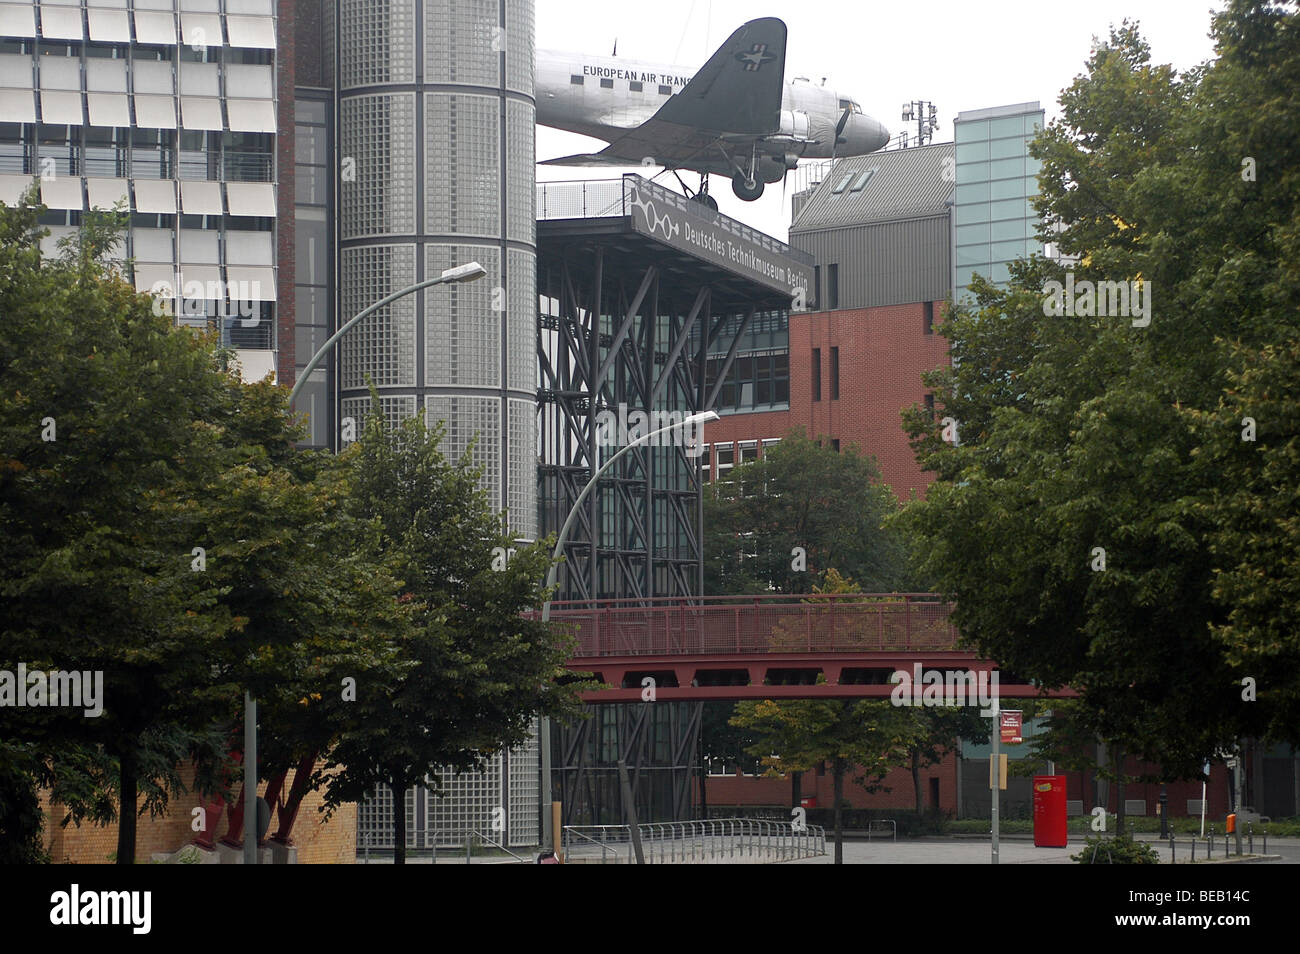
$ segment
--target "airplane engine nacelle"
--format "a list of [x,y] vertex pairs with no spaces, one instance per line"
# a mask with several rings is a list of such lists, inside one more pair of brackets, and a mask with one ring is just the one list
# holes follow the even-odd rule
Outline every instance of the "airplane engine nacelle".
[[772,184],[779,182],[783,179],[787,171],[793,169],[797,166],[800,157],[791,151],[781,155],[767,155],[760,158],[757,172],[760,179],[765,183]]
[[803,139],[809,138],[809,118],[807,112],[792,110],[781,110],[780,134],[787,136]]

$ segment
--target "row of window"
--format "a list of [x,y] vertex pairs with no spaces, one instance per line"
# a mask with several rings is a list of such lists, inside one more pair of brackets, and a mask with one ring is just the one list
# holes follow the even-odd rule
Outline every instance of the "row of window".
[[[822,401],[822,348],[812,348],[811,372],[812,400],[816,402]],[[840,396],[840,371],[839,348],[833,345],[829,350],[829,387],[831,400],[838,400]],[[923,334],[932,336],[934,328],[934,303],[930,301],[922,302]]]
[[[822,349],[815,347],[812,351],[812,401],[817,402],[822,401]],[[839,400],[839,347],[830,347],[830,400]]]
[[14,55],[29,56],[34,52],[38,54],[38,66],[53,65],[60,59],[85,59],[87,65],[108,60],[123,62],[129,60],[136,64],[155,62],[186,64],[208,63],[230,65],[269,65],[274,61],[275,50],[271,48],[210,47],[186,45],[154,47],[140,46],[128,43],[91,42],[87,43],[70,43],[46,38],[34,39],[18,37],[0,36],[0,55]]
[[[789,405],[789,358],[788,351],[777,353],[751,354],[736,356],[719,392],[714,408],[720,412],[736,412],[758,409],[770,409],[774,406]],[[706,367],[706,389],[711,391],[725,360],[725,356],[715,356],[708,359]]]
[[273,182],[275,166],[273,133],[228,132],[0,122],[0,174],[17,174],[29,176],[78,176],[118,178],[217,180],[240,182]]
[[274,19],[270,16],[222,15],[216,12],[181,11],[179,17],[171,10],[135,10],[132,15],[125,9],[67,6],[44,3],[40,5],[40,30],[36,24],[37,4],[0,3],[0,33],[7,37],[48,39],[75,42],[94,41],[168,46],[219,47],[224,45],[268,49],[275,49]]
[[[664,96],[672,95],[674,91],[671,85],[657,84],[658,94]],[[644,92],[644,84],[640,81],[629,81],[628,87],[631,92]],[[585,86],[583,75],[571,74],[570,81],[571,85]],[[601,88],[610,89],[614,88],[614,80],[610,78],[600,78],[599,83]]]
[[780,438],[772,439],[718,442],[711,445],[705,444],[698,459],[704,480],[709,481],[719,479],[736,465],[752,462],[759,459],[760,449],[764,455],[774,446],[780,443]]
[[831,263],[826,266],[826,292],[824,302],[822,296],[822,266],[814,265],[813,287],[811,291],[811,299],[808,304],[810,310],[815,311],[836,309],[840,307],[839,284],[839,268],[838,263]]

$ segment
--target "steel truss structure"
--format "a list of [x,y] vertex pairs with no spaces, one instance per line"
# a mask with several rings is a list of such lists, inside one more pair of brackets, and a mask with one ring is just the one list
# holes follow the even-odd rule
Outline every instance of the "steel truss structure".
[[617,761],[625,760],[636,804],[638,823],[692,818],[692,780],[698,772],[697,750],[702,708],[701,703],[646,703],[591,706],[591,717],[568,727],[553,726],[553,752],[563,754],[555,769],[559,798],[564,804],[565,824],[626,824]]
[[[541,536],[557,532],[596,467],[639,434],[712,408],[751,321],[758,312],[789,310],[792,295],[736,273],[715,255],[676,246],[635,229],[626,181],[613,198],[614,215],[538,220],[539,503]],[[565,543],[556,600],[699,598],[703,586],[701,445],[687,446],[692,432],[682,428],[673,437],[636,447],[625,454],[588,497]],[[654,704],[602,704],[576,726],[554,727],[554,795],[564,803],[565,823],[623,823],[615,763],[623,758],[633,778],[640,822],[691,818],[692,782],[700,719],[699,703]],[[723,328],[732,339],[714,380],[706,380],[709,352],[720,353]],[[642,184],[638,196],[650,196],[652,187]]]

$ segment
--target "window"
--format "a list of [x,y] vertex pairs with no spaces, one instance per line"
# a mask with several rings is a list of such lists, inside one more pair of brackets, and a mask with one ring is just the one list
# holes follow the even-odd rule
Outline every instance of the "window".
[[698,460],[700,468],[701,477],[704,482],[708,482],[712,480],[712,449],[711,445],[705,444]]
[[830,358],[830,396],[833,401],[839,399],[839,351],[838,347],[832,347]]
[[927,411],[933,419],[934,414],[935,404],[934,395],[929,393],[924,396],[924,403]]
[[812,399],[815,403],[821,400],[821,350],[816,348],[812,350]]
[[821,277],[821,269],[820,265],[814,265],[814,271],[811,307],[814,311],[818,309],[820,299]]
[[838,264],[829,264],[827,267],[827,308],[832,310],[839,308]]
[[851,186],[850,191],[855,192],[861,191],[879,169],[873,168],[859,174]]
[[720,480],[724,479],[727,473],[734,466],[734,446],[730,442],[726,443],[719,443],[715,445],[716,455],[716,479]]
[[643,92],[643,83],[640,81],[629,81],[629,90],[633,92]]
[[840,439],[831,439],[831,445],[832,449],[836,454],[840,453]]
[[667,85],[658,85],[658,91],[660,95],[672,95],[672,87]]
[[923,329],[925,335],[932,335],[933,331],[934,303],[930,301],[923,302]]
[[831,190],[833,194],[838,195],[844,192],[854,180],[855,175],[851,173],[846,176]]
[[739,464],[749,463],[755,461],[758,455],[758,445],[757,441],[740,441],[737,445],[737,452],[736,463]]
[[570,81],[572,85],[584,85],[584,80],[583,76],[579,75],[571,75]]
[[600,84],[601,88],[612,89],[614,84],[613,79],[609,78],[600,78]]

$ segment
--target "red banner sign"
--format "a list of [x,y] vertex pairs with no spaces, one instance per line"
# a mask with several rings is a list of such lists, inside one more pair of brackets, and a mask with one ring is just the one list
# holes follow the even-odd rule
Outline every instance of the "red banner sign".
[[1000,712],[1000,739],[1002,744],[1019,744],[1023,743],[1022,732],[1022,712],[1018,710],[1005,710]]

